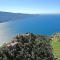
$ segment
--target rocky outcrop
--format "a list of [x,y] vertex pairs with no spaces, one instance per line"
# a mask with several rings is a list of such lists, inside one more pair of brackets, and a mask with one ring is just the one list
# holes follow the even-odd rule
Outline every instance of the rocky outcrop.
[[55,60],[54,57],[53,53],[52,52],[52,48],[50,44],[51,39],[49,38],[51,37],[44,35],[46,36],[42,35],[38,35],[31,33],[27,33],[25,34],[19,34],[15,37],[14,37],[12,41],[7,44],[4,45],[2,49],[1,47],[0,54],[0,60]]

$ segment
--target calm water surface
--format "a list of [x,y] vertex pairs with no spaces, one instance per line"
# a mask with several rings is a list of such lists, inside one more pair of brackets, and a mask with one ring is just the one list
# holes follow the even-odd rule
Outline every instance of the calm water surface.
[[11,21],[3,23],[0,23],[0,45],[7,41],[10,41],[8,40],[12,39],[12,36],[13,38],[16,34],[21,33],[30,32],[40,34],[51,34],[55,32],[60,32],[60,15],[38,15],[40,16],[30,17],[32,18],[27,18],[23,20],[20,19],[20,20]]

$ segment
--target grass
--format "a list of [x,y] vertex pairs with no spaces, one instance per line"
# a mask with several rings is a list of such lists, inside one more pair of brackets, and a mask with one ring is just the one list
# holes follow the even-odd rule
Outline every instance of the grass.
[[52,42],[53,52],[55,57],[59,59],[57,60],[60,60],[60,42],[56,41],[53,40]]

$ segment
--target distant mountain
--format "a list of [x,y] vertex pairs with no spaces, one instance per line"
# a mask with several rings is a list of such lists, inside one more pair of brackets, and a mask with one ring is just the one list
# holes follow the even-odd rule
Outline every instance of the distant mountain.
[[0,23],[3,22],[14,20],[18,20],[28,18],[34,16],[31,14],[27,14],[17,13],[5,12],[1,12],[0,10]]

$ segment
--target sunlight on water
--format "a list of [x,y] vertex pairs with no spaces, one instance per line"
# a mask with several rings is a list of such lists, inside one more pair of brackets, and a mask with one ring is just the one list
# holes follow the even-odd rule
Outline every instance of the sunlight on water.
[[7,39],[10,39],[6,36],[10,36],[11,35],[11,31],[10,33],[7,27],[8,26],[7,23],[0,23],[0,45],[1,45],[7,41]]

